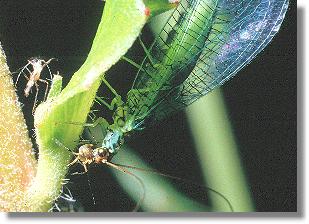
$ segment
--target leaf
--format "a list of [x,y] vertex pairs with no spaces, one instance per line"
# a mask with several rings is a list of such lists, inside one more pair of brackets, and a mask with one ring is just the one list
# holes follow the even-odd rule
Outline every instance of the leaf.
[[58,96],[49,98],[46,102],[38,106],[34,116],[37,137],[37,141],[40,151],[38,163],[38,171],[33,183],[28,192],[27,202],[31,211],[46,211],[50,208],[51,202],[55,200],[59,195],[62,183],[67,171],[67,165],[71,159],[72,153],[68,149],[73,150],[76,146],[80,135],[83,129],[82,125],[79,126],[67,124],[72,121],[83,124],[86,120],[97,91],[105,72],[124,55],[131,46],[148,19],[144,12],[145,6],[142,0],[115,0],[106,2],[103,15],[91,49],[85,62],[82,66],[73,76],[70,82],[62,91]]

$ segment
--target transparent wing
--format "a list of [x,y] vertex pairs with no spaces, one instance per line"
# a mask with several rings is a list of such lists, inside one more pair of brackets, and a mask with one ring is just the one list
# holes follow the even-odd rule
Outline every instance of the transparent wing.
[[[196,59],[195,63],[190,59],[188,64],[184,63],[179,67],[184,67],[188,75],[180,74],[183,78],[180,82],[172,86],[168,89],[164,90],[163,94],[159,95],[148,110],[147,118],[154,120],[162,119],[174,111],[179,110],[190,104],[216,87],[221,85],[235,75],[241,69],[246,65],[250,63],[255,56],[264,49],[278,31],[283,20],[288,6],[288,0],[251,0],[247,1],[241,0],[219,0],[214,10],[214,18],[201,52]],[[159,45],[155,45],[156,49],[160,49]],[[177,75],[172,75],[172,77],[177,77]]]
[[175,111],[179,110],[192,103],[200,97],[205,95],[216,87],[221,85],[234,76],[238,71],[251,62],[256,55],[264,49],[278,31],[283,20],[286,11],[288,7],[288,0],[272,0],[250,1],[231,1],[227,0],[221,2],[219,10],[232,10],[239,13],[230,23],[229,33],[231,34],[222,42],[217,29],[212,30],[206,43],[206,46],[194,69],[182,85],[177,88],[173,89],[161,104],[157,106],[152,115],[153,119],[158,120],[163,118]]
[[219,0],[182,0],[171,16],[167,21],[159,35],[157,37],[150,49],[146,50],[146,56],[141,65],[131,90],[127,93],[127,104],[130,109],[130,115],[134,116],[134,119],[142,121],[147,118],[154,108],[160,104],[161,100],[165,99],[170,91],[181,84],[187,78],[194,67],[199,57],[202,52],[213,22],[216,17],[216,8]]

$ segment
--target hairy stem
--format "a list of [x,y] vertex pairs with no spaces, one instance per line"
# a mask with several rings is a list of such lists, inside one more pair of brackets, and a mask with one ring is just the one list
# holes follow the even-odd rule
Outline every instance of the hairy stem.
[[22,203],[25,191],[31,183],[36,171],[36,162],[32,153],[32,144],[28,136],[28,132],[18,99],[15,90],[9,69],[6,63],[6,58],[0,42],[0,75],[1,79],[0,86],[0,161],[0,211],[19,211],[25,209],[25,205]]

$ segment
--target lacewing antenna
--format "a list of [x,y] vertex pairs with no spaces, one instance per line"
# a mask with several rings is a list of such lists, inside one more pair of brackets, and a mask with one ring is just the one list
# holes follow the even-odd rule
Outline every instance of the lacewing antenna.
[[212,188],[204,185],[193,182],[189,180],[184,179],[179,177],[168,174],[163,173],[156,170],[144,168],[141,168],[129,165],[125,165],[116,163],[113,164],[119,167],[131,169],[139,171],[153,173],[158,175],[176,180],[183,181],[183,182],[196,185],[196,186],[204,188],[216,194],[222,198],[227,204],[232,213],[233,211],[234,213],[234,209],[231,203],[227,198],[227,197],[223,195],[223,194]]
[[128,170],[127,170],[125,166],[123,166],[110,162],[106,161],[105,164],[119,171],[129,175],[130,176],[138,182],[141,187],[142,191],[139,199],[136,205],[132,211],[134,212],[138,211],[138,210],[141,206],[145,198],[145,186],[141,178],[136,175]]

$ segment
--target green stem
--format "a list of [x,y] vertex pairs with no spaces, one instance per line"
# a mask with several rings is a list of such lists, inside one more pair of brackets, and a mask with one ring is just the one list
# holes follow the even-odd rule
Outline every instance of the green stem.
[[[145,186],[145,198],[141,206],[144,211],[159,212],[176,212],[199,211],[209,211],[209,208],[187,197],[181,193],[168,181],[164,177],[148,172],[143,172],[131,170],[129,170],[141,178]],[[124,146],[123,148],[113,160],[113,162],[121,164],[132,165],[136,167],[147,169],[152,169],[150,166],[146,165],[138,155],[132,150],[128,146]],[[142,189],[130,175],[124,174],[114,169],[113,172],[119,183],[136,202],[140,199]]]
[[[236,212],[243,212],[254,211],[254,207],[252,201],[249,187],[247,184],[244,169],[238,154],[237,146],[234,138],[232,129],[224,103],[223,97],[219,88],[193,104],[187,108],[187,114],[192,133],[196,146],[197,153],[199,158],[207,185],[223,194],[228,198]],[[230,211],[224,202],[217,197],[212,197],[213,210],[220,211]]]
[[102,78],[104,73],[115,63],[121,58],[131,46],[143,27],[147,20],[147,17],[142,9],[144,5],[142,0],[108,0],[105,5],[103,16],[93,43],[92,47],[86,60],[82,66],[73,76],[70,82],[67,86],[61,93],[56,89],[58,85],[51,92],[52,96],[49,96],[47,101],[38,107],[35,114],[35,124],[37,137],[37,141],[40,150],[38,164],[38,170],[32,185],[28,191],[28,195],[26,202],[30,211],[46,211],[51,207],[51,203],[59,196],[67,170],[67,165],[71,159],[73,153],[67,149],[74,150],[77,144],[80,135],[83,129],[83,125],[72,125],[68,122],[74,122],[83,124],[86,120]]

